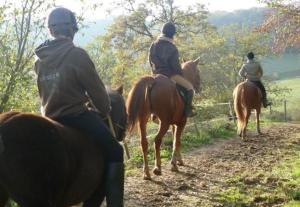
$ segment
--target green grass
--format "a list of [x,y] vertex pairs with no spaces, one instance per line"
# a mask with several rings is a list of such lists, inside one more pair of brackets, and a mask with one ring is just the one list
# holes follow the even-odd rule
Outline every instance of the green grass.
[[[300,103],[300,77],[298,78],[296,78],[284,80],[280,80],[275,82],[279,87],[286,88],[290,89],[288,93],[284,95],[284,99],[288,100],[287,101],[287,108],[289,109],[298,108]],[[281,102],[280,104],[274,107],[274,109],[283,111],[283,103]],[[270,95],[270,98],[274,98],[274,95],[273,97],[271,93]]]
[[300,119],[299,104],[300,106],[300,77],[299,77],[291,79],[281,80],[275,82],[280,88],[284,88],[289,89],[289,92],[285,93],[279,100],[274,94],[270,94],[270,98],[274,103],[273,108],[272,106],[273,111],[273,115],[267,115],[266,117],[272,120],[277,121],[282,121],[284,118],[284,108],[283,99],[287,100],[287,116],[288,120],[295,120],[299,121]]
[[[236,176],[226,179],[227,187],[215,196],[217,200],[223,204],[223,206],[260,206],[271,206],[279,203],[283,203],[284,207],[300,207],[300,146],[294,144],[289,148],[290,154],[286,155],[284,160],[274,166],[272,170],[269,172],[259,170],[248,174],[234,175]],[[250,177],[254,182],[254,184],[247,184],[243,178],[244,177]],[[269,186],[273,179],[276,184]],[[297,137],[300,137],[298,133]]]

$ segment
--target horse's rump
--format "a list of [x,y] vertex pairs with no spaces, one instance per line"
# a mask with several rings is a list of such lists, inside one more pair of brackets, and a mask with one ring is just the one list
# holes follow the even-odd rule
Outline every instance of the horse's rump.
[[262,95],[260,90],[255,84],[250,81],[245,81],[240,83],[235,87],[233,94],[234,102],[234,108],[238,121],[238,134],[242,136],[244,136],[247,123],[251,113],[251,109],[255,109],[258,114],[260,113]]
[[261,102],[262,94],[260,90],[255,84],[250,81],[247,80],[238,84],[234,90],[233,96],[234,98],[234,100],[236,100],[242,105],[245,107],[253,109],[255,109],[259,106],[260,107]]
[[23,200],[31,200],[36,202],[45,203],[45,201],[53,202],[49,206],[55,206],[59,203],[64,203],[67,205],[73,205],[87,198],[95,189],[99,184],[102,172],[99,172],[103,165],[103,161],[99,155],[102,151],[96,148],[90,140],[85,137],[78,131],[65,127],[54,121],[43,117],[31,114],[8,112],[0,115],[0,135],[3,146],[3,151],[0,155],[0,184],[16,202]]
[[128,118],[129,130],[133,129],[139,118],[144,117],[147,119],[152,112],[161,119],[168,121],[173,121],[174,116],[178,116],[178,113],[183,113],[180,109],[182,108],[183,102],[178,92],[177,91],[175,82],[171,80],[167,77],[163,75],[155,75],[151,76],[145,76],[140,79],[134,86],[130,92],[127,101],[127,110]]

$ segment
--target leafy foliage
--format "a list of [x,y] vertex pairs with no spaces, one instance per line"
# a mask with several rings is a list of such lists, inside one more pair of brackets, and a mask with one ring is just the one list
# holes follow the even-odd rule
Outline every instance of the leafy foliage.
[[300,28],[300,2],[297,0],[261,0],[261,2],[266,3],[269,7],[273,8],[265,22],[260,26],[259,31],[266,32],[271,32],[275,36],[274,43],[274,51],[280,52],[289,47],[295,47],[300,48],[300,34],[299,36]]

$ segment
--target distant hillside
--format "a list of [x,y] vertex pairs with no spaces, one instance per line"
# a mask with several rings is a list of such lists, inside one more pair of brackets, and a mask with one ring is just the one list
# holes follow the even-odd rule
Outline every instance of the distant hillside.
[[[218,27],[221,27],[229,24],[250,25],[257,25],[261,23],[264,19],[264,15],[267,10],[266,8],[253,8],[246,10],[238,10],[231,12],[220,11],[209,14],[208,20],[210,23]],[[81,46],[85,45],[92,40],[95,36],[100,35],[105,33],[107,27],[114,21],[111,17],[107,19],[100,19],[93,23],[88,23],[86,28],[81,29],[79,33],[75,39],[75,43]]]
[[114,20],[110,19],[100,19],[93,22],[91,22],[87,23],[87,27],[80,29],[79,33],[76,36],[74,40],[75,44],[82,46],[83,46],[94,39],[96,36],[104,34],[107,28],[112,22]]
[[252,9],[242,10],[237,10],[232,12],[220,11],[214,12],[209,15],[208,20],[210,23],[217,27],[221,27],[226,25],[233,24],[243,25],[256,26],[262,23],[265,17],[265,15],[268,10],[267,8],[250,8]]
[[[231,12],[220,11],[209,14],[208,20],[209,22],[219,28],[230,24],[246,25],[255,26],[261,24],[264,19],[265,15],[268,10],[267,8],[253,8],[245,10],[238,10]],[[266,75],[270,75],[274,77],[279,79],[297,76],[300,72],[300,54],[299,50],[279,56],[274,56],[263,58],[261,62],[264,68]],[[81,46],[85,45],[98,35],[101,35],[105,33],[106,29],[113,21],[112,17],[111,19],[104,19],[98,20],[94,23],[89,23],[87,28],[81,29],[79,34],[75,37],[75,44]]]
[[261,62],[262,65],[266,74],[278,79],[283,79],[293,77],[300,76],[300,54],[299,52],[297,53],[286,53],[280,56],[272,56],[264,58]]

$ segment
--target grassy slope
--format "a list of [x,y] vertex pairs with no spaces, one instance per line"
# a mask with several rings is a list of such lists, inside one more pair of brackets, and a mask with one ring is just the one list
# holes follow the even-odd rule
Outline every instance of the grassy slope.
[[[281,80],[277,81],[276,84],[280,87],[286,88],[290,90],[289,93],[285,94],[284,100],[285,98],[287,101],[287,116],[289,120],[298,120],[299,122],[300,117],[300,113],[299,109],[300,103],[300,77],[294,77],[296,78]],[[270,98],[273,102],[274,104],[272,108],[274,109],[272,110],[278,111],[283,117],[284,110],[284,106],[283,101],[275,101],[274,103],[274,97],[275,99],[277,98],[271,95],[273,94],[270,94]]]
[[300,101],[300,77],[296,78],[277,81],[278,85],[282,87],[285,87],[291,89],[291,91],[290,93],[286,95],[286,98],[290,104],[299,107]]

